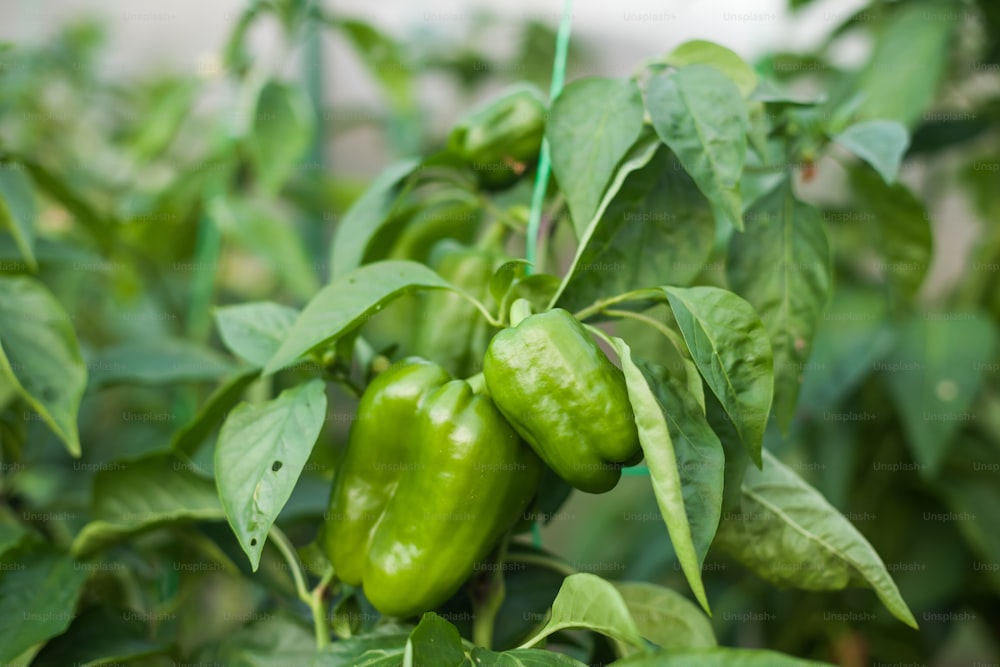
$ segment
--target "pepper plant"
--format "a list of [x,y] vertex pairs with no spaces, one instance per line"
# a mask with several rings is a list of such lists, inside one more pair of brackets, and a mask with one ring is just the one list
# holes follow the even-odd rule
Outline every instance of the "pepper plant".
[[[395,44],[364,23],[330,19],[308,2],[257,2],[241,16],[225,54],[245,124],[226,128],[160,192],[154,169],[188,157],[182,138],[206,131],[181,125],[192,82],[172,81],[139,102],[157,108],[156,132],[136,125],[127,157],[150,168],[132,183],[68,168],[77,147],[57,144],[49,155],[29,152],[52,139],[30,123],[7,128],[0,181],[5,258],[0,283],[4,508],[0,546],[0,658],[24,665],[177,663],[355,665],[801,665],[838,656],[723,645],[713,626],[730,580],[709,568],[709,553],[782,588],[801,589],[803,607],[823,592],[858,588],[895,618],[895,633],[918,624],[878,551],[788,458],[818,406],[880,399],[864,391],[859,372],[829,378],[810,365],[818,350],[836,368],[856,368],[855,349],[839,352],[829,317],[859,309],[833,282],[842,258],[830,246],[845,233],[807,194],[817,168],[833,156],[850,170],[855,205],[875,211],[876,249],[892,267],[883,278],[894,317],[909,318],[930,242],[926,216],[899,214],[918,198],[897,181],[913,119],[846,95],[806,97],[717,43],[690,41],[620,77],[561,78],[568,32],[563,25],[550,95],[522,82],[469,112],[425,154],[391,163],[358,197],[295,170],[316,127],[303,91],[254,65],[242,45],[247,26],[267,15],[280,21],[290,44],[320,24],[340,30],[371,60],[403,129],[416,127]],[[581,571],[543,543],[544,526],[580,493],[614,499],[624,475],[649,482],[663,540],[684,580],[667,587],[658,575],[621,581]],[[114,283],[120,301],[142,284],[150,293],[107,311],[128,324],[118,329],[80,307],[102,283],[75,283],[88,265],[128,274]],[[962,363],[988,364],[994,333],[985,320],[973,320]],[[906,430],[925,465],[944,466],[945,428],[922,434]],[[901,339],[894,364],[910,363],[940,327],[916,323]],[[240,260],[270,267],[274,294],[258,294],[239,279]],[[10,97],[41,104],[15,67]],[[36,192],[58,219],[37,235]],[[329,235],[325,210],[353,198]],[[905,408],[911,387],[890,375],[893,397]],[[42,70],[59,62],[56,50],[47,58],[20,61]],[[967,406],[977,388],[963,384],[953,389]],[[93,39],[85,32],[67,40],[85,52]],[[66,86],[87,89],[86,77],[74,72]]]

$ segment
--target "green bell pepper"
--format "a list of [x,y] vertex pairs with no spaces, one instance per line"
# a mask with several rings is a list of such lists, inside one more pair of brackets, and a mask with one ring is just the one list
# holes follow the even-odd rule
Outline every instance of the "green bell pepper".
[[484,376],[489,393],[499,410],[546,464],[571,485],[586,492],[603,493],[613,488],[619,480],[622,466],[639,461],[641,449],[623,374],[604,354],[580,322],[564,309],[554,309],[543,313],[530,315],[512,327],[501,331],[491,340],[484,359]]

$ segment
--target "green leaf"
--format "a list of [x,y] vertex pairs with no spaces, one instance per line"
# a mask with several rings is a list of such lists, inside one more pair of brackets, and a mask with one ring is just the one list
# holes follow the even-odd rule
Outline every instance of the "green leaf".
[[284,342],[265,367],[263,375],[269,375],[295,361],[301,356],[324,342],[331,341],[361,325],[373,314],[394,298],[421,289],[437,288],[452,289],[451,285],[432,270],[416,262],[397,260],[388,260],[367,265],[341,277],[323,289],[309,302],[296,321]]
[[215,451],[215,467],[218,490],[227,518],[256,572],[269,529],[289,498],[326,420],[326,395],[324,382],[317,379],[283,391],[277,398],[260,405],[242,404],[232,411],[223,425]]
[[395,163],[379,174],[372,182],[368,189],[351,207],[339,222],[336,228],[330,250],[330,272],[331,280],[337,279],[360,266],[365,256],[369,244],[387,222],[399,196],[402,181],[408,177],[420,164],[418,160],[411,159]]
[[686,288],[664,287],[670,306],[693,359],[706,382],[730,418],[751,458],[760,466],[762,442],[771,407],[774,385],[772,352],[766,331],[752,306],[734,293],[714,287],[698,287]]
[[459,667],[465,659],[462,639],[456,627],[433,612],[423,614],[419,623],[408,639],[405,652],[404,667],[419,667],[425,665],[433,665],[443,667]]
[[111,463],[94,478],[91,520],[74,539],[71,552],[77,557],[84,557],[119,541],[125,540],[136,534],[167,524],[185,521],[212,521],[224,519],[224,514],[212,482],[195,473],[193,465],[170,454],[157,454],[136,461]]
[[482,648],[475,648],[472,653],[472,660],[475,667],[585,667],[584,664],[564,654],[535,649],[518,649],[498,653]]
[[768,333],[774,357],[774,408],[779,425],[786,432],[794,417],[800,388],[818,322],[832,292],[831,255],[822,214],[816,209],[795,199],[790,182],[786,180],[782,185],[757,201],[746,215],[746,232],[732,235],[730,240],[727,273],[730,286],[755,307]]
[[[289,667],[293,665],[333,665],[346,667],[349,663],[322,663],[316,660],[316,649],[313,634],[300,620],[284,613],[254,614],[263,617],[262,620],[251,623],[242,628],[234,635],[224,641],[216,657],[219,664],[229,667]],[[334,646],[344,643],[339,641]]]
[[352,43],[370,72],[381,86],[396,113],[404,112],[414,106],[412,83],[413,75],[410,58],[401,45],[368,23],[353,19],[335,19],[332,24],[342,30],[345,35]]
[[80,456],[80,446],[77,422],[79,407],[87,382],[87,372],[70,319],[52,294],[41,284],[29,278],[19,277],[0,277],[0,371],[30,406],[36,411],[63,442],[72,456]]
[[718,219],[726,220],[736,229],[742,230],[742,203],[740,191],[740,179],[746,155],[747,134],[750,128],[747,106],[735,84],[717,69],[707,65],[692,65],[670,72],[661,72],[651,78],[648,85],[647,101],[653,125],[659,137],[677,156],[683,166],[712,204]]
[[606,187],[619,163],[639,136],[642,129],[644,111],[640,92],[635,80],[591,77],[577,80],[567,85],[552,104],[551,115],[546,127],[546,137],[550,146],[553,171],[565,196],[577,237],[582,238],[596,211]]
[[189,456],[193,455],[213,430],[218,426],[233,407],[240,401],[244,392],[260,375],[259,368],[249,372],[237,374],[223,381],[209,397],[201,404],[196,415],[173,435],[170,446],[172,450],[185,453]]
[[701,40],[693,40],[684,43],[679,46],[663,60],[667,64],[676,67],[698,64],[709,65],[719,70],[729,78],[738,88],[744,97],[748,97],[757,87],[758,82],[756,72],[739,56],[728,48],[712,42]]
[[983,370],[989,368],[996,346],[996,332],[987,315],[979,312],[953,312],[949,313],[926,313],[921,319],[913,318],[902,328],[896,348],[879,366],[900,416],[913,456],[923,467],[928,477],[936,474],[947,457],[949,442],[963,425],[971,422],[977,416],[968,411],[983,379]]
[[7,553],[0,560],[0,661],[9,662],[33,646],[65,631],[73,618],[76,604],[88,575],[88,570],[80,567],[67,555],[48,545],[25,546]]
[[11,164],[0,164],[0,228],[6,227],[14,238],[21,255],[32,270],[37,270],[37,262],[34,254],[36,213],[33,186],[25,168]]
[[490,293],[497,303],[502,303],[510,290],[511,286],[517,281],[525,277],[527,269],[530,265],[526,260],[517,259],[506,262],[498,268],[491,277],[489,285]]
[[620,594],[612,583],[590,573],[578,573],[566,577],[553,604],[550,616],[544,627],[521,647],[526,648],[536,644],[553,633],[567,629],[587,629],[606,635],[640,648],[645,648],[645,644]]
[[647,166],[630,174],[609,206],[604,210],[599,222],[573,269],[568,285],[560,298],[559,306],[574,312],[599,299],[651,285],[686,284],[701,273],[712,249],[715,237],[714,222],[711,206],[666,148],[661,148]]
[[929,269],[933,248],[932,230],[929,216],[924,206],[907,187],[900,184],[890,186],[873,174],[862,169],[853,169],[851,173],[851,185],[858,198],[876,219],[872,227],[875,231],[875,242],[884,260],[882,271],[893,292],[901,297],[905,303],[911,301],[917,293]]
[[696,605],[672,589],[645,582],[623,582],[616,585],[642,637],[669,651],[680,651],[693,649],[714,648],[717,644],[710,621]]
[[230,351],[257,366],[263,367],[279,348],[299,314],[298,310],[277,303],[264,301],[217,308],[215,314],[218,330],[223,342]]
[[905,126],[896,121],[884,120],[868,120],[852,125],[833,138],[834,141],[862,159],[878,172],[886,183],[891,185],[896,181],[902,161],[910,142],[909,134]]
[[629,667],[832,667],[827,663],[811,661],[768,650],[724,648],[715,648],[710,650],[680,653],[658,654],[645,657],[639,657],[615,662],[614,666]]
[[100,665],[117,664],[165,652],[169,646],[164,640],[155,641],[146,636],[148,632],[145,623],[139,620],[130,620],[129,611],[119,609],[113,613],[110,609],[91,608],[73,620],[68,630],[51,641],[38,653],[31,663],[31,667],[63,667],[70,665],[81,667],[96,667]]
[[[649,472],[657,503],[660,508],[679,562],[690,586],[700,604],[708,611],[709,607],[701,576],[701,565],[704,555],[695,543],[686,506],[678,459],[665,409],[645,373],[632,359],[629,346],[621,338],[612,338],[621,363],[642,449]],[[703,526],[712,523],[709,517]],[[716,523],[719,509],[715,508]],[[661,384],[654,379],[653,385]]]
[[881,559],[861,533],[816,490],[765,450],[763,470],[747,469],[741,489],[742,503],[739,511],[724,518],[717,535],[717,544],[762,577],[778,585],[817,591],[840,590],[855,584],[866,585],[874,590],[879,598],[894,616],[915,629],[917,624]]
[[96,388],[119,383],[156,385],[217,380],[232,373],[236,368],[228,359],[213,350],[195,342],[182,339],[144,339],[126,342],[105,348],[93,355],[88,364],[91,369],[90,386]]
[[950,1],[925,0],[907,3],[896,10],[883,33],[877,39],[874,50],[858,80],[857,89],[865,96],[858,114],[864,119],[887,119],[899,121],[910,128],[923,116],[934,100],[949,63],[948,54],[957,23],[956,18],[962,14],[960,4]]
[[269,80],[259,92],[251,129],[247,140],[249,149],[258,177],[267,192],[276,193],[297,168],[297,164],[308,148],[314,131],[314,121],[308,100],[300,87]]

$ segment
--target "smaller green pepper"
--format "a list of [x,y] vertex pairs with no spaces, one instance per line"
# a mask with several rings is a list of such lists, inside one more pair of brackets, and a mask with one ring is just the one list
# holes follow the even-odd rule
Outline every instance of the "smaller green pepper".
[[535,89],[522,87],[512,91],[461,119],[452,132],[449,139],[449,148],[465,159],[474,171],[481,186],[488,189],[500,189],[511,185],[523,173],[525,164],[537,160],[544,134],[546,108],[542,97]]

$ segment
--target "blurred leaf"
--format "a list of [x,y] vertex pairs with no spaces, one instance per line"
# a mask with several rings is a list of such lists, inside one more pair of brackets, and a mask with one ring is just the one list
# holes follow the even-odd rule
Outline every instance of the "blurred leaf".
[[757,74],[739,55],[727,48],[718,44],[703,40],[693,40],[681,44],[665,58],[664,62],[675,67],[683,67],[688,65],[701,64],[714,67],[723,73],[737,86],[744,97],[748,97],[757,87]]
[[658,136],[676,155],[685,169],[712,204],[718,219],[726,220],[736,229],[742,229],[742,208],[739,182],[746,155],[747,134],[750,129],[747,106],[736,84],[714,67],[699,64],[684,67],[675,71],[655,74],[649,81],[647,92],[648,109]]
[[724,648],[715,648],[702,651],[658,654],[619,661],[613,664],[623,667],[831,667],[828,663],[810,661],[769,650]]
[[307,663],[308,667],[400,667],[411,630],[397,626],[382,625],[372,633],[335,642],[312,662]]
[[653,285],[685,285],[701,273],[713,246],[715,235],[713,213],[708,202],[667,149],[661,148],[647,165],[630,174],[614,198],[600,216],[600,220],[575,264],[568,285],[560,297],[559,306],[574,312],[602,298]]
[[285,340],[265,368],[264,375],[270,375],[291,363],[320,344],[334,339],[358,326],[392,299],[422,288],[450,288],[450,284],[424,265],[408,261],[390,260],[367,265],[341,276],[314,296],[299,316]]
[[787,179],[784,184],[758,200],[746,214],[746,232],[734,234],[730,239],[727,272],[731,287],[755,307],[768,333],[774,357],[774,409],[779,424],[786,432],[793,419],[804,370],[809,359],[814,334],[822,312],[832,293],[831,255],[824,222],[818,210],[796,199]]
[[896,121],[878,120],[868,120],[852,125],[833,138],[833,140],[865,161],[880,174],[885,182],[890,185],[896,181],[903,156],[908,148],[910,139],[906,127]]
[[616,585],[642,637],[669,651],[678,651],[716,647],[716,641],[710,621],[696,605],[672,589],[645,582],[623,582]]
[[948,50],[953,39],[958,17],[961,13],[959,4],[950,0],[917,0],[898,5],[884,31],[878,35],[874,51],[857,82],[857,88],[865,97],[859,112],[860,118],[897,120],[907,127],[913,127],[931,105],[948,65]]
[[296,309],[272,302],[257,302],[217,308],[215,312],[216,321],[222,341],[235,354],[257,366],[263,367],[278,349],[290,330],[299,313]]
[[324,382],[318,379],[283,391],[278,397],[260,405],[241,404],[231,412],[222,426],[215,452],[215,472],[218,489],[228,520],[248,557],[253,570],[257,570],[264,544],[271,526],[290,497],[326,419],[327,402]]
[[475,648],[472,655],[473,664],[477,667],[585,667],[583,664],[564,654],[535,649],[519,649],[498,653],[482,648]]
[[96,475],[93,484],[91,520],[74,539],[72,550],[77,557],[83,557],[116,542],[129,539],[136,534],[170,523],[194,520],[210,521],[221,520],[225,516],[212,482],[193,472],[194,466],[170,454],[158,453],[135,461],[110,463]]
[[465,658],[461,636],[455,626],[433,612],[424,614],[408,639],[403,663],[404,667],[419,667],[425,665],[433,665],[443,667],[460,667]]
[[71,664],[77,667],[94,667],[134,660],[162,653],[168,649],[168,645],[164,640],[155,641],[147,637],[147,628],[142,621],[129,619],[137,614],[121,609],[112,614],[110,609],[94,607],[84,612],[74,620],[67,631],[46,644],[31,663],[31,667],[64,667]]
[[190,382],[214,381],[231,374],[236,368],[232,362],[217,352],[200,344],[184,339],[146,339],[125,342],[105,348],[93,354],[87,365],[92,369],[89,388],[94,389],[113,384],[146,384],[157,385]]
[[0,661],[9,662],[31,647],[65,631],[72,621],[75,607],[89,573],[85,568],[81,568],[67,555],[48,545],[34,545],[7,552],[0,560]]
[[645,644],[621,595],[611,583],[591,573],[577,573],[566,578],[553,604],[549,621],[523,646],[527,647],[537,644],[543,639],[561,630],[576,628],[588,629],[618,639],[636,647],[645,648]]
[[760,576],[776,584],[815,591],[839,590],[856,583],[869,586],[894,616],[915,629],[917,624],[881,559],[861,533],[820,494],[765,449],[763,470],[747,469],[742,486],[742,504],[739,511],[726,517],[720,525],[717,537],[718,545]]
[[[287,613],[261,614],[263,619],[249,624],[223,642],[216,657],[219,663],[228,667],[289,667],[293,665],[327,664],[310,662],[316,658],[316,650],[313,632],[300,620]],[[338,663],[330,663],[331,667]]]
[[248,372],[236,374],[224,380],[200,406],[197,413],[190,421],[175,432],[171,440],[171,449],[193,457],[199,447],[213,430],[219,425],[230,411],[241,399],[245,391],[260,375],[259,368]]
[[390,214],[396,203],[401,190],[401,181],[409,176],[420,163],[416,160],[406,160],[394,164],[382,171],[374,180],[362,196],[356,200],[337,225],[330,249],[330,279],[334,280],[360,266],[366,254],[369,244],[383,226],[388,222]]
[[81,455],[77,421],[79,407],[87,382],[87,372],[70,319],[52,294],[40,283],[26,277],[0,277],[0,370],[7,380],[13,383],[22,397],[44,420],[62,441],[73,456]]
[[0,164],[0,228],[6,227],[13,237],[24,259],[32,270],[37,270],[37,263],[34,252],[36,214],[33,187],[32,183],[22,167],[14,164]]
[[[912,156],[938,152],[964,142],[968,142],[981,136],[990,129],[990,123],[984,119],[972,118],[964,118],[965,112],[956,112],[950,115],[956,116],[954,120],[928,120],[918,125],[914,131],[907,155]],[[940,115],[949,115],[945,111]]]
[[178,127],[189,116],[197,88],[192,82],[184,80],[166,80],[153,87],[149,93],[135,135],[130,138],[129,145],[137,160],[141,162],[147,161],[159,155],[174,140]]
[[269,80],[260,90],[250,132],[247,138],[248,147],[262,185],[267,192],[276,193],[289,178],[309,146],[314,130],[314,121],[308,100],[300,87]]
[[369,23],[354,19],[335,19],[331,23],[342,31],[352,44],[371,74],[379,82],[391,106],[397,113],[409,111],[414,105],[413,92],[413,73],[405,52],[401,45]]
[[927,313],[921,319],[913,318],[902,327],[896,349],[885,358],[880,367],[901,419],[913,456],[924,468],[928,476],[935,476],[948,454],[948,444],[963,424],[976,418],[968,411],[982,381],[983,369],[988,368],[996,347],[996,332],[986,314],[974,312],[956,313]]
[[633,79],[582,78],[567,85],[553,103],[546,127],[546,135],[550,148],[553,172],[566,199],[577,237],[582,238],[596,211],[606,187],[619,163],[639,136],[643,125],[643,104],[639,88]]

